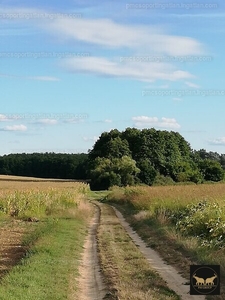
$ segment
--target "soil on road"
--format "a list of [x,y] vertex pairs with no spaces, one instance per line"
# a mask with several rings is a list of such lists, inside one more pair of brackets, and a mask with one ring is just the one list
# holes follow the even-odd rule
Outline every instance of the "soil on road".
[[95,206],[95,213],[90,225],[88,235],[85,242],[84,247],[84,251],[80,268],[79,272],[80,276],[79,284],[80,292],[79,299],[86,300],[102,300],[105,296],[107,292],[103,281],[103,277],[101,273],[98,256],[97,249],[97,239],[96,235],[100,220],[100,210],[98,206]]

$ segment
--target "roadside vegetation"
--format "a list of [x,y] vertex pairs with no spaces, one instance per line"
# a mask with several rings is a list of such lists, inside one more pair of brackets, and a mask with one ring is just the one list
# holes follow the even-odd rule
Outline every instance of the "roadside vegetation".
[[[86,196],[89,191],[89,186],[82,183],[66,182],[68,183],[24,182],[21,184],[18,182],[14,184],[14,188],[11,186],[12,182],[4,182],[3,186],[0,190],[0,240],[3,244],[0,253],[0,268],[4,266],[4,272],[0,272],[1,276],[0,287],[0,299],[5,300],[19,300],[44,299],[48,300],[63,299],[79,299],[79,288],[77,284],[79,262],[83,249],[82,247],[87,233],[87,226],[93,212],[92,208],[86,200]],[[24,228],[18,237],[18,227]],[[6,261],[10,261],[14,263],[7,266]],[[7,238],[3,235],[6,229]],[[17,237],[17,244],[15,245],[15,237]],[[15,249],[19,249],[20,253],[18,254]],[[14,240],[14,245],[9,242]]]
[[[158,251],[168,263],[174,265],[188,280],[190,275],[189,268],[191,264],[219,264],[221,269],[221,282],[224,282],[225,276],[225,184],[209,184],[207,185],[194,185],[150,187],[129,187],[123,188],[113,187],[108,195],[102,201],[110,204],[114,204],[125,216],[135,230],[139,233],[149,246]],[[225,299],[224,286],[222,285],[221,297],[213,296],[213,299]]]

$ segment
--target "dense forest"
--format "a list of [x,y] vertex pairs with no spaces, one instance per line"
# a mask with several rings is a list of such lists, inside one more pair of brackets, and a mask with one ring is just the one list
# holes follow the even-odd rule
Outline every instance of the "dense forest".
[[91,188],[95,190],[107,189],[111,186],[115,185],[122,186],[138,184],[144,184],[148,185],[159,184],[169,184],[179,182],[202,183],[206,181],[212,181],[216,182],[224,179],[225,169],[225,154],[219,154],[216,152],[208,152],[203,149],[197,151],[191,149],[190,145],[179,133],[171,131],[156,130],[155,128],[139,130],[135,128],[129,128],[121,132],[116,129],[107,132],[103,132],[93,147],[88,154],[66,154],[54,153],[12,154],[0,156],[0,174],[37,177],[44,178],[81,179],[91,179]]
[[88,155],[83,153],[81,154],[67,154],[45,153],[35,153],[29,154],[23,153],[21,154],[13,154],[5,155],[0,157],[0,174],[9,175],[25,176],[34,177],[44,178],[79,179],[86,179],[87,161]]

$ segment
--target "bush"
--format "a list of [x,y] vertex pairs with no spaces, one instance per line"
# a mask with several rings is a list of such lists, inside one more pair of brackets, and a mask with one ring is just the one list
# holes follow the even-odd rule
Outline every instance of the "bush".
[[174,213],[170,216],[171,221],[176,225],[176,229],[185,235],[199,237],[201,241],[201,245],[212,247],[225,247],[225,225],[224,210],[215,202],[211,203],[205,200],[196,204],[192,204]]
[[170,185],[175,185],[175,182],[171,177],[158,174],[157,175],[153,183],[154,186],[158,186],[163,185],[163,186]]

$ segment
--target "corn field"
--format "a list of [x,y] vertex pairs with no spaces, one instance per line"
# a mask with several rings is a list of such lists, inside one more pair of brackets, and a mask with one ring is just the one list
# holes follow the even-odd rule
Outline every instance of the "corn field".
[[82,198],[89,190],[89,186],[83,183],[48,183],[44,182],[42,183],[38,182],[26,183],[15,183],[12,187],[12,183],[8,183],[4,182],[0,188],[0,215],[9,215],[13,217],[24,218],[39,218],[55,214],[64,210],[78,206]]

